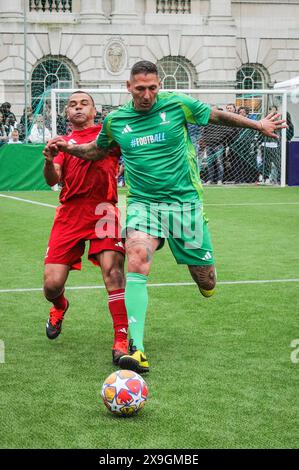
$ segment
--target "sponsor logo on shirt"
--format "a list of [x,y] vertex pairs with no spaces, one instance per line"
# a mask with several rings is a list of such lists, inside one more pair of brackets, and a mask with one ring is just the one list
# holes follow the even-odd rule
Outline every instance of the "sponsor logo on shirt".
[[120,332],[127,334],[127,329],[126,328],[122,328],[117,331]]
[[200,259],[205,260],[207,261],[211,259],[212,257],[209,251],[207,251],[207,252],[203,258]]
[[69,143],[73,144],[77,144],[77,141],[73,139],[71,139],[70,138]]
[[124,249],[124,246],[122,242],[120,241],[116,243],[115,244],[116,247],[120,247]]
[[128,322],[129,324],[136,323],[137,323],[137,321],[135,317],[133,316],[132,316],[128,318]]
[[166,119],[166,112],[161,112],[160,115],[162,122],[161,121],[160,125],[168,124],[171,122],[167,120]]
[[122,134],[126,134],[127,133],[132,132],[132,128],[127,124],[124,128],[122,132]]
[[131,141],[131,147],[133,148],[145,145],[162,142],[166,140],[164,131],[163,133],[159,133],[152,135],[145,136],[143,137],[133,138]]

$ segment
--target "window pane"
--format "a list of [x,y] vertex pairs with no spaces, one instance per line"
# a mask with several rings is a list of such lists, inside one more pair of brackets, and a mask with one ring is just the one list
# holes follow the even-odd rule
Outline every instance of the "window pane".
[[191,74],[188,67],[183,59],[179,57],[170,57],[160,60],[158,64],[157,64],[159,76],[161,77],[163,83],[162,84],[163,88],[169,89],[172,88],[192,88],[192,83]]
[[176,80],[171,76],[167,76],[163,81],[163,88],[168,89],[173,89],[177,88],[176,84]]
[[236,76],[237,86],[239,89],[243,88],[250,89],[248,88],[257,89],[261,89],[265,87],[265,79],[260,69],[251,65],[246,64],[242,66],[240,70],[238,71]]
[[50,58],[52,59],[45,59],[39,64],[35,68],[32,74],[31,85],[31,90],[32,102],[35,108],[40,101],[44,93],[52,88],[73,88],[73,79],[71,71],[67,65],[60,60]]

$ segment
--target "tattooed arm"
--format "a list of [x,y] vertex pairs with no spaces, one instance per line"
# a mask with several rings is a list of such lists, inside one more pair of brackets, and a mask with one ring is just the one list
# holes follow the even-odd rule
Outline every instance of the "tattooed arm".
[[269,114],[264,118],[259,121],[252,120],[238,114],[229,112],[221,111],[216,109],[212,109],[209,122],[213,124],[232,127],[247,128],[253,129],[258,131],[262,133],[263,135],[277,139],[280,137],[274,131],[281,129],[286,128],[285,120],[279,119],[280,114],[272,113]]
[[73,144],[64,140],[63,138],[58,136],[56,138],[49,140],[43,152],[45,156],[51,152],[56,154],[60,151],[73,155],[84,160],[93,161],[102,159],[106,157],[110,150],[111,149],[107,149],[101,148],[96,145],[96,141],[84,144]]

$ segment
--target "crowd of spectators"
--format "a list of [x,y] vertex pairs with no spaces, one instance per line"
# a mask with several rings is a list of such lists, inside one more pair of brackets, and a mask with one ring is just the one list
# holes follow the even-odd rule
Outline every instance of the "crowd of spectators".
[[[257,131],[251,129],[222,127],[209,124],[208,126],[201,128],[196,136],[196,144],[198,163],[202,181],[207,184],[240,183],[258,183],[275,184],[279,182],[280,178],[280,167],[281,141],[267,138]],[[244,106],[237,107],[234,103],[229,103],[224,108],[216,107],[218,109],[233,113],[237,113],[247,118],[256,120],[260,118],[256,113],[250,114],[247,108]],[[287,112],[287,141],[291,140],[294,134],[294,127],[292,123],[290,114]],[[277,106],[272,106],[267,112],[278,112]],[[192,138],[192,128],[189,132],[194,143],[194,137]]]
[[[252,183],[256,182],[277,183],[280,177],[280,141],[266,138],[258,132],[250,129],[221,127],[210,124],[201,128],[194,125],[188,125],[189,134],[197,152],[198,164],[202,181],[207,184],[240,183]],[[51,104],[46,102],[41,112],[34,111],[30,105],[24,110],[19,122],[18,122],[9,102],[5,102],[0,107],[0,145],[21,143],[26,142],[33,144],[46,143],[51,137],[52,127]],[[228,112],[237,113],[250,119],[259,119],[258,114],[250,113],[245,106],[237,106],[233,103],[229,103],[225,106],[216,108]],[[64,112],[57,115],[56,128],[59,135],[68,135],[71,131],[71,126]],[[290,114],[287,112],[287,141],[291,140],[294,134],[294,129]],[[96,125],[101,122],[110,109],[103,109],[102,113],[98,112],[95,121]],[[119,186],[125,185],[123,162],[120,162]],[[267,112],[278,112],[277,106],[272,106]]]
[[[45,102],[43,109],[39,113],[36,109],[35,113],[31,106],[24,108],[23,113],[19,121],[11,110],[11,103],[5,102],[0,107],[0,147],[5,144],[19,144],[23,143],[34,144],[44,144],[52,137],[52,123],[51,106],[49,102]],[[71,124],[68,120],[65,112],[57,115],[56,126],[57,135],[69,135],[72,131]],[[121,156],[119,164],[118,186],[125,186],[124,175],[124,164]],[[95,124],[100,124],[111,110],[108,108],[101,111],[103,112],[97,112],[95,119]],[[59,190],[59,185],[55,185],[52,189]]]
[[4,102],[0,107],[0,146],[8,142],[10,138],[10,136],[12,132],[17,126],[17,120],[15,115],[11,111],[11,104],[7,102]]
[[[31,106],[24,108],[23,113],[19,121],[11,110],[11,103],[5,102],[0,107],[0,146],[7,143],[25,143],[40,144],[45,143],[51,138],[52,130],[52,123],[51,108],[50,104],[46,102],[44,106],[40,111],[36,110],[34,112]],[[66,115],[58,114],[56,124],[57,134],[66,135],[71,132],[71,127]],[[102,118],[102,114],[98,113],[96,117],[96,123],[100,122]],[[16,131],[18,133],[18,137],[16,140]]]
[[[24,110],[19,122],[17,120],[16,116],[11,110],[11,105],[9,102],[5,102],[0,107],[0,145],[3,145],[7,143],[21,143],[25,141],[27,135],[28,143],[44,143],[51,138],[51,132],[44,124],[44,119],[43,115],[37,114],[34,116],[32,108],[28,107]],[[27,130],[25,129],[27,124]]]

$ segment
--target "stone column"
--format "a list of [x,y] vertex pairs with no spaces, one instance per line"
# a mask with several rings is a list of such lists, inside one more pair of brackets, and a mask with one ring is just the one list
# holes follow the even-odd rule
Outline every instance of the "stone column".
[[111,15],[111,19],[112,23],[117,24],[138,23],[139,21],[138,14],[137,16],[135,5],[135,0],[113,0],[113,9]]
[[5,18],[5,21],[19,21],[23,19],[23,1],[21,0],[0,0],[0,20]]
[[210,0],[208,19],[208,29],[210,37],[204,39],[204,47],[210,63],[210,71],[202,70],[199,77],[201,87],[235,88],[236,52],[236,28],[234,18],[232,17],[231,0]]
[[108,19],[105,15],[103,11],[102,4],[102,0],[83,0],[82,2],[81,0],[81,5],[80,18],[82,22],[93,23],[108,23],[109,21]]

